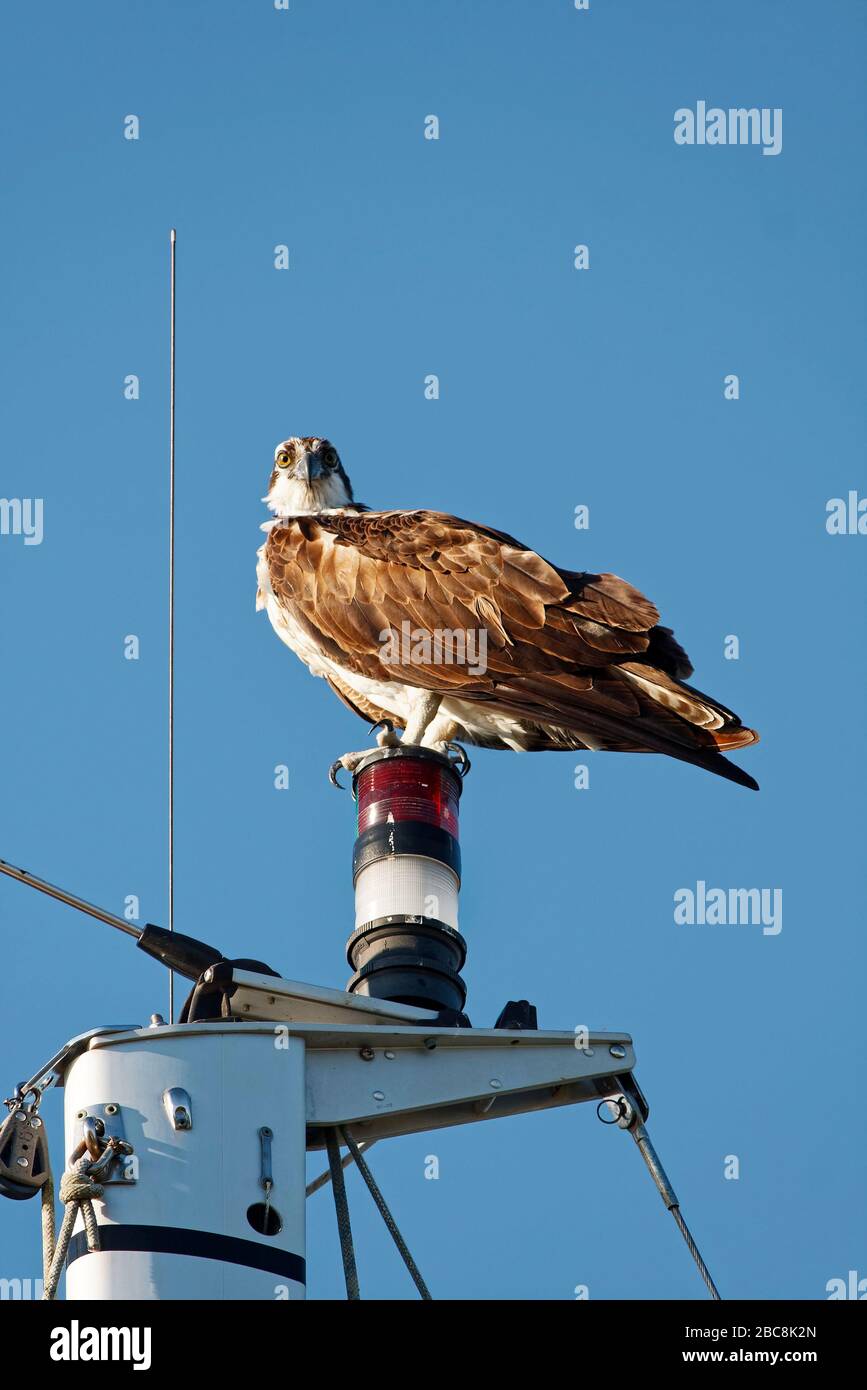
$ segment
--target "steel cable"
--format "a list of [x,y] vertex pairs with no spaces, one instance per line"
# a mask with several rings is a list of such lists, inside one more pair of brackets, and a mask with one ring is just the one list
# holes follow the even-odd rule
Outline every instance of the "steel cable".
[[409,1272],[423,1300],[431,1300],[431,1295],[391,1213],[366,1161],[359,1147],[348,1132],[341,1128],[340,1133],[349,1150],[361,1174]]
[[344,1178],[344,1171],[340,1156],[339,1133],[336,1127],[326,1130],[326,1145],[332,1184],[347,1294],[348,1300],[361,1300]]
[[700,1253],[681,1213],[679,1205],[674,1205],[670,1209],[677,1225],[711,1295],[714,1300],[721,1301],[721,1296]]

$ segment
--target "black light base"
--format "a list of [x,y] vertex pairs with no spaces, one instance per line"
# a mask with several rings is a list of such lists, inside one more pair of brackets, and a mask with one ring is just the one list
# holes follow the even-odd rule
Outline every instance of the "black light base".
[[466,985],[459,973],[466,959],[466,942],[459,932],[433,919],[417,918],[395,915],[364,924],[352,934],[347,945],[347,958],[355,972],[347,986],[349,992],[424,1008],[462,1013],[467,994]]

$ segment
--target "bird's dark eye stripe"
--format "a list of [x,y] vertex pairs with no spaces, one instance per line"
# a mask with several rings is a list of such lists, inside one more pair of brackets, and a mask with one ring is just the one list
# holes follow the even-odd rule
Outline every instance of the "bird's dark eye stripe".
[[305,452],[318,454],[327,467],[334,468],[339,465],[339,456],[336,449],[326,441],[315,437],[308,437],[299,440],[289,446],[281,447],[275,455],[275,462],[283,466],[291,462],[299,449]]

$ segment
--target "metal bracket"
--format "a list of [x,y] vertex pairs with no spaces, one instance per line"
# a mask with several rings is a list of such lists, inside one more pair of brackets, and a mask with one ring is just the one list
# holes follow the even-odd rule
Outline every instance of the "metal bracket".
[[232,968],[226,987],[230,1017],[247,1021],[268,1021],[294,1023],[378,1024],[382,1023],[411,1024],[435,1023],[437,1016],[435,1011],[352,994],[345,991]]
[[187,1091],[179,1087],[170,1087],[163,1092],[163,1103],[171,1125],[175,1131],[187,1131],[192,1129],[192,1116],[190,1096]]
[[76,1114],[78,1140],[72,1155],[80,1155],[87,1149],[94,1151],[94,1144],[104,1149],[99,1157],[99,1182],[104,1185],[129,1185],[136,1182],[135,1165],[128,1165],[125,1160],[132,1151],[132,1146],[126,1143],[125,1130],[121,1106],[112,1102],[90,1106]]
[[592,1034],[579,1049],[574,1034],[471,1029],[440,1029],[433,1033],[417,1028],[349,1028],[333,1031],[308,1025],[289,1030],[304,1036],[307,1048],[308,1148],[324,1148],[326,1129],[348,1125],[357,1139],[366,1141],[618,1096],[635,1086],[630,1074],[636,1062],[630,1036],[611,1033]]
[[258,1132],[260,1143],[260,1186],[269,1194],[273,1186],[272,1153],[272,1147],[273,1131],[268,1127],[262,1126]]

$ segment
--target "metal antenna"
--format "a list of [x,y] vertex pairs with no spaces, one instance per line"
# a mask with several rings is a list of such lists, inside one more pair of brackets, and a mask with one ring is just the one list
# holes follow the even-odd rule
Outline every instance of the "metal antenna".
[[140,938],[143,934],[142,930],[124,919],[62,888],[40,879],[28,871],[19,868],[0,859],[0,873],[6,875],[64,903],[135,938]]
[[140,928],[110,912],[68,891],[0,859],[0,873],[8,876],[72,907],[135,938],[138,947],[161,962],[170,970],[197,981],[205,970],[224,959],[223,953],[217,948],[182,933],[169,931],[150,923]]
[[[168,931],[174,932],[174,614],[175,512],[175,315],[176,293],[176,231],[173,227],[170,232],[170,398],[169,421],[169,599],[168,672]],[[169,972],[169,1023],[174,1023],[174,971]]]

